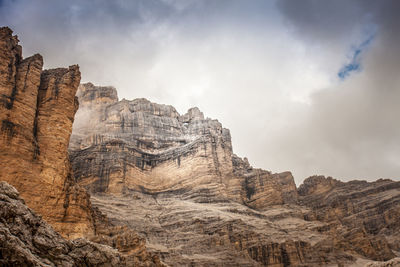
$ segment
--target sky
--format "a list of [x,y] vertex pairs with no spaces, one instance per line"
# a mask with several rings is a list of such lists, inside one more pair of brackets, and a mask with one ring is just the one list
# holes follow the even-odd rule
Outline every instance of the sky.
[[0,26],[10,26],[21,40],[24,58],[38,52],[44,56],[45,68],[50,68],[79,64],[83,82],[91,82],[97,85],[111,85],[117,88],[120,99],[146,98],[154,102],[173,105],[182,115],[191,107],[197,106],[208,117],[218,120],[231,131],[234,153],[242,157],[247,157],[253,166],[277,172],[291,171],[298,185],[307,177],[313,175],[325,175],[346,181],[354,179],[371,180],[382,178],[400,179],[400,15],[400,1],[392,0],[250,0],[86,0],[0,0]]

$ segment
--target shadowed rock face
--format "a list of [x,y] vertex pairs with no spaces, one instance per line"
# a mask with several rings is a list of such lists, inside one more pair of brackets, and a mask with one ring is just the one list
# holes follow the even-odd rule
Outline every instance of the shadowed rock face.
[[93,243],[84,239],[77,239],[73,241],[69,241],[64,239],[48,224],[26,206],[16,189],[5,182],[0,182],[0,265],[3,266],[105,266],[125,266],[125,259],[119,254],[117,250],[107,246]]
[[[339,243],[336,245],[343,246],[346,250],[355,252],[375,260],[387,260],[394,257],[394,252],[399,254],[400,248],[400,182],[381,179],[371,183],[364,181],[353,181],[345,183],[328,177],[320,176],[314,176],[305,180],[303,185],[299,186],[300,203],[311,208],[312,211],[305,216],[310,220],[315,220],[327,222],[332,225],[338,225],[344,230],[343,232],[349,244]],[[363,241],[363,237],[369,237],[369,242]]]
[[[290,172],[276,174],[251,167],[246,158],[242,159],[233,154],[229,130],[223,128],[218,121],[205,118],[198,108],[193,108],[181,116],[172,106],[156,104],[145,99],[125,100],[119,101],[114,87],[97,87],[90,83],[80,85],[77,95],[81,104],[77,113],[70,144],[70,158],[76,181],[87,188],[92,193],[91,202],[108,216],[113,223],[135,229],[147,242],[149,248],[160,256],[162,260],[173,266],[317,266],[333,264],[348,264],[358,259],[389,260],[399,251],[388,235],[370,232],[356,226],[360,221],[351,225],[338,220],[331,220],[329,216],[333,200],[313,196],[324,196],[342,185],[362,203],[361,195],[354,194],[361,188],[332,179],[321,178],[310,178],[297,190]],[[391,191],[388,187],[381,192],[400,196],[399,191]],[[384,211],[388,208],[383,206],[374,208]],[[371,201],[369,206],[381,205]],[[391,225],[388,220],[382,228]],[[315,205],[324,206],[320,210]],[[372,216],[368,212],[365,217]]]

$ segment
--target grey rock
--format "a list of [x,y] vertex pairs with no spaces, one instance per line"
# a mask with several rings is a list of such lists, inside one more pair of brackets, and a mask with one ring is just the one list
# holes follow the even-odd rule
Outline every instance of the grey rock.
[[93,243],[84,239],[78,239],[71,241],[66,240],[59,235],[53,228],[26,206],[15,188],[5,182],[1,181],[0,184],[0,266],[125,266],[124,259],[117,250],[107,246]]
[[[290,171],[276,174],[265,170],[253,168],[248,161],[233,154],[230,132],[217,121],[208,118],[196,107],[181,116],[172,106],[157,104],[144,99],[105,101],[90,97],[86,99],[77,114],[69,147],[71,162],[76,181],[92,193],[91,202],[111,219],[113,223],[133,229],[147,241],[149,249],[171,266],[189,266],[317,266],[331,264],[346,264],[354,261],[359,257],[368,257],[372,259],[386,259],[394,256],[385,237],[368,233],[359,228],[351,228],[337,221],[316,219],[314,206],[305,202],[305,195],[322,190],[329,192],[338,182],[316,178],[308,180],[298,191]],[[92,91],[97,88],[90,85],[91,95],[102,95]],[[87,91],[84,84],[80,90]]]

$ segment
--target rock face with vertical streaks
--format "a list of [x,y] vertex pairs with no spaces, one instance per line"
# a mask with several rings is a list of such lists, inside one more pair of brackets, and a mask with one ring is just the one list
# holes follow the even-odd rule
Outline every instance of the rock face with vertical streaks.
[[338,242],[337,246],[341,246],[348,251],[361,254],[369,258],[376,260],[387,260],[394,257],[400,250],[400,182],[387,179],[380,179],[374,182],[358,181],[353,181],[345,183],[329,177],[319,176],[313,176],[306,179],[303,184],[299,187],[300,203],[305,206],[309,207],[311,211],[305,215],[307,219],[326,222],[332,225],[340,225],[342,233],[346,238],[347,242]]
[[[248,161],[233,154],[230,133],[216,120],[209,119],[197,108],[190,109],[182,116],[171,106],[153,103],[145,99],[125,100],[118,101],[115,87],[100,87],[89,83],[80,85],[77,95],[81,104],[77,113],[70,144],[70,158],[76,181],[90,191],[92,204],[106,214],[114,223],[134,229],[146,240],[149,248],[168,264],[175,266],[297,266],[348,265],[359,259],[370,260],[389,260],[397,254],[395,229],[387,230],[397,212],[393,212],[383,224],[380,233],[356,227],[360,220],[351,225],[330,217],[335,210],[332,206],[335,201],[321,197],[332,191],[332,198],[337,197],[335,188],[344,183],[327,179],[307,180],[298,190],[290,172],[274,174],[268,171],[252,168]],[[383,204],[373,207],[377,202],[371,202],[374,212],[380,210],[375,219],[388,210]],[[400,196],[393,181],[391,195]],[[343,186],[353,193],[360,188]],[[364,201],[356,193],[355,201]],[[388,206],[395,208],[396,200]],[[382,194],[388,194],[387,187]],[[344,213],[343,208],[337,214]],[[385,230],[389,235],[382,235]]]
[[165,192],[177,192],[184,197],[199,202],[210,202],[232,200],[254,207],[262,208],[270,204],[282,204],[297,201],[297,192],[291,173],[273,174],[260,170],[254,170],[250,167],[239,169],[234,166],[233,159],[242,160],[232,154],[231,136],[229,130],[224,128],[217,120],[205,119],[203,113],[197,108],[193,108],[181,116],[172,106],[156,104],[145,99],[125,100],[118,101],[116,89],[112,87],[97,87],[89,83],[80,85],[78,92],[80,107],[70,144],[71,160],[76,178],[93,193],[123,194],[132,191],[154,194]]
[[[116,88],[96,86],[90,83],[79,85],[80,73],[77,66],[42,71],[43,60],[40,54],[24,59],[18,41],[9,28],[0,28],[0,179],[8,182],[17,188],[21,195],[5,182],[0,182],[0,265],[12,266],[163,266],[162,260],[172,266],[338,266],[368,264],[372,266],[396,266],[400,252],[400,182],[380,179],[374,182],[354,181],[345,183],[329,177],[319,176],[310,177],[297,189],[290,172],[274,173],[252,167],[246,158],[241,158],[233,154],[230,132],[217,121],[208,118],[197,108],[190,108],[186,114],[180,115],[172,106],[153,103],[145,99],[118,100]],[[91,240],[79,239],[69,241],[63,238],[84,237]]]
[[0,262],[2,266],[93,266],[162,266],[157,256],[148,253],[145,246],[145,240],[132,230],[116,226],[91,205],[89,194],[83,187],[77,185],[73,177],[68,155],[68,146],[75,114],[78,108],[76,93],[80,80],[80,72],[77,65],[61,68],[42,71],[43,59],[39,54],[22,59],[22,48],[18,44],[18,39],[8,27],[1,27],[0,33],[0,181],[5,181],[17,188],[27,205],[37,213],[65,238],[71,239],[84,237],[119,249],[121,253],[106,246],[91,243],[83,239],[69,243],[56,233],[53,229],[25,207],[16,195],[13,199],[15,189],[9,187],[2,182],[6,196],[0,195],[2,219],[0,233]]
[[75,113],[78,108],[78,104],[75,94],[80,81],[80,74],[78,66],[42,71],[43,61],[42,57],[37,54],[22,60],[22,50],[18,43],[17,37],[12,35],[12,31],[8,28],[0,28],[0,48],[1,52],[0,67],[0,113],[1,129],[0,152],[0,179],[9,182],[17,188],[30,207],[40,214],[59,231],[67,237],[80,237],[85,233],[93,231],[90,215],[89,197],[84,190],[72,185],[71,172],[67,149]]

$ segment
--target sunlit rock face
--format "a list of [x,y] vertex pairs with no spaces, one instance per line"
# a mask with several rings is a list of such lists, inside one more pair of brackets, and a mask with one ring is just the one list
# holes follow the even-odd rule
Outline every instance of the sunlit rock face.
[[[0,182],[0,218],[0,266],[162,266],[157,256],[148,253],[145,246],[145,240],[132,230],[114,225],[96,209],[91,206],[89,195],[84,188],[76,184],[72,174],[67,150],[75,113],[78,108],[78,102],[75,96],[80,80],[80,73],[77,65],[42,71],[43,59],[39,54],[22,60],[22,48],[18,44],[18,40],[6,26],[0,29]],[[68,239],[84,237],[111,247],[91,243],[83,239],[71,243],[62,238],[59,234]],[[29,208],[34,209],[35,214],[25,206],[13,187],[2,181],[7,182],[15,187]],[[96,99],[102,99],[100,94]],[[120,253],[110,247],[118,249]],[[40,215],[47,223],[41,220]]]
[[79,237],[86,233],[94,232],[90,219],[90,212],[89,197],[86,192],[73,184],[67,150],[74,117],[78,104],[75,94],[80,81],[80,74],[78,66],[42,71],[43,59],[39,54],[23,59],[22,50],[16,37],[9,28],[3,26],[0,30],[0,167],[0,179],[8,182],[17,188],[28,205],[65,236],[70,237]]
[[[198,108],[193,108],[181,116],[172,106],[153,103],[145,99],[118,100],[115,88],[95,86],[89,83],[80,85],[77,95],[81,104],[76,116],[70,143],[70,158],[76,181],[90,190],[92,203],[109,217],[112,222],[136,230],[147,242],[149,248],[168,264],[175,266],[311,266],[346,264],[353,263],[357,260],[388,260],[396,256],[396,234],[392,240],[381,232],[368,231],[356,225],[374,217],[368,213],[364,213],[365,218],[351,224],[343,222],[338,215],[332,220],[333,201],[321,197],[336,191],[339,187],[354,193],[355,201],[364,202],[360,195],[355,194],[360,188],[328,178],[310,178],[297,190],[290,172],[275,174],[265,170],[253,168],[248,161],[233,154],[230,133],[218,121],[206,118]],[[385,188],[381,194],[394,195],[394,201],[399,195],[394,181],[392,187]],[[375,213],[377,217],[388,208],[378,202],[371,201],[368,205],[383,212]],[[388,228],[392,224],[389,218],[381,228]],[[396,200],[389,205],[396,210]],[[398,228],[392,228],[388,233],[393,233]],[[366,183],[370,188],[376,185]],[[389,217],[394,218],[395,210]]]

